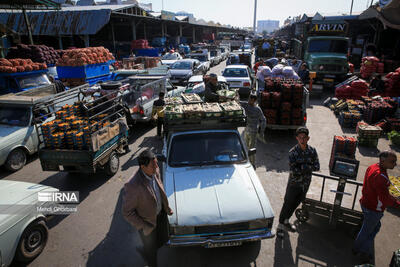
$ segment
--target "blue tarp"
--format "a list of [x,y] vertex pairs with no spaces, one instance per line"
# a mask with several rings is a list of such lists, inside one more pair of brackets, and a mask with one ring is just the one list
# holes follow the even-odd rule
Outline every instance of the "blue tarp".
[[[100,9],[98,10],[61,11],[33,12],[27,12],[28,17],[31,24],[32,34],[35,35],[51,35],[55,36],[62,35],[91,35],[96,33],[109,22],[112,9]],[[22,12],[0,12],[0,24],[4,24],[7,27],[23,35],[27,35],[27,29]]]

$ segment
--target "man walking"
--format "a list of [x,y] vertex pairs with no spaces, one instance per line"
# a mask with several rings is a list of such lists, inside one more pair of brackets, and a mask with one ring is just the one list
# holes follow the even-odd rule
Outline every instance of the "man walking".
[[154,154],[149,149],[144,151],[139,155],[138,160],[140,168],[129,182],[124,185],[124,195],[122,209],[122,213],[125,219],[134,227],[138,230],[144,247],[142,254],[150,266],[157,266],[157,250],[163,245],[167,238],[167,228],[168,226],[166,214],[171,215],[174,213],[169,206],[167,197],[162,183],[160,179],[159,169],[157,164],[157,160]]
[[286,190],[283,207],[282,207],[279,219],[279,223],[277,231],[278,236],[283,236],[283,231],[288,231],[295,232],[296,230],[295,226],[290,223],[289,220],[292,215],[301,202],[304,200],[311,182],[311,176],[313,171],[318,171],[320,167],[319,161],[316,149],[308,145],[309,137],[309,130],[305,127],[299,127],[296,131],[296,137],[298,144],[289,151],[289,157],[290,173]]
[[368,167],[366,171],[362,191],[362,195],[360,202],[364,217],[361,229],[354,243],[353,252],[359,255],[363,261],[368,262],[374,257],[371,251],[375,236],[379,232],[381,225],[380,221],[383,216],[383,212],[387,206],[393,206],[400,207],[400,201],[391,195],[390,194],[388,188],[391,183],[387,173],[387,169],[392,169],[396,166],[397,158],[396,154],[391,151],[384,151],[379,154],[379,162]]
[[[264,137],[264,133],[266,126],[266,119],[261,109],[257,104],[257,94],[250,94],[248,102],[241,103],[246,112],[247,118],[247,125],[244,132],[244,138],[248,149],[255,148],[256,146],[256,139],[258,130],[260,127],[261,138],[263,141]],[[255,166],[256,158],[255,154],[250,156],[250,162],[256,170],[256,164]]]
[[161,138],[162,136],[162,132],[164,121],[164,113],[165,101],[164,99],[165,93],[161,91],[159,94],[159,99],[153,102],[153,112],[154,116],[156,113],[157,117],[157,136]]

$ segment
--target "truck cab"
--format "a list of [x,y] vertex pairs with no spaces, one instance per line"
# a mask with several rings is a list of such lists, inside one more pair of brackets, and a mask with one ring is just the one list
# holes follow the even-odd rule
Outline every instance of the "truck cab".
[[34,88],[45,87],[53,87],[53,86],[49,79],[47,75],[47,70],[39,70],[37,71],[26,72],[12,73],[0,73],[0,95],[4,94],[13,93],[17,93],[22,91],[26,91]]

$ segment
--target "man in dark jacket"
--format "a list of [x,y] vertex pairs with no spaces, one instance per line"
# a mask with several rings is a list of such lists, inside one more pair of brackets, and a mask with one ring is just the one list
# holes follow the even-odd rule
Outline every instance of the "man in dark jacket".
[[223,97],[218,95],[216,92],[222,89],[221,85],[219,84],[218,83],[218,79],[216,74],[213,73],[209,75],[209,80],[205,86],[205,102],[218,102],[218,101],[223,99]]
[[132,226],[138,230],[144,247],[142,254],[150,266],[157,266],[157,251],[167,240],[167,214],[172,216],[173,212],[169,206],[168,200],[160,176],[156,156],[148,149],[139,154],[138,163],[140,168],[129,182],[125,184],[122,209],[122,213],[124,217]]
[[305,84],[307,84],[309,81],[309,70],[307,69],[307,65],[308,64],[304,63],[300,66],[300,71],[299,69],[298,74],[300,78],[303,82]]
[[157,115],[157,136],[160,137],[162,136],[162,130],[164,122],[164,112],[165,102],[164,98],[165,94],[164,92],[160,92],[159,95],[159,99],[154,102],[153,105],[153,110],[156,115]]
[[284,203],[282,207],[279,219],[278,231],[277,232],[278,236],[283,236],[283,231],[288,231],[295,232],[296,230],[295,226],[288,222],[289,220],[295,210],[305,198],[311,181],[312,172],[320,170],[320,166],[317,151],[312,147],[308,145],[309,137],[309,130],[305,127],[299,127],[296,131],[296,138],[299,143],[289,151],[289,157],[290,173],[284,199]]
[[368,167],[366,171],[362,191],[362,196],[360,200],[361,208],[363,212],[363,223],[360,231],[355,241],[353,249],[353,253],[358,254],[364,262],[362,263],[368,263],[373,257],[371,251],[375,236],[379,232],[381,225],[380,221],[383,216],[383,212],[387,206],[391,206],[400,207],[400,201],[390,194],[388,188],[391,183],[387,173],[387,169],[392,169],[396,166],[397,158],[396,154],[391,151],[385,151],[379,154],[379,162]]

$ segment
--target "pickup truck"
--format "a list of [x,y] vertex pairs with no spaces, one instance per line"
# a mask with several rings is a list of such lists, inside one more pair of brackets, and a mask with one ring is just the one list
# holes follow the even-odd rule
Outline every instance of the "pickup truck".
[[34,88],[47,87],[55,87],[50,81],[47,75],[47,70],[39,70],[37,71],[26,72],[10,73],[0,73],[0,95],[4,94],[13,93],[17,93],[22,91],[26,91]]
[[4,165],[9,171],[16,171],[20,169],[25,165],[28,155],[31,155],[38,151],[38,139],[36,129],[34,125],[34,114],[33,110],[52,98],[56,93],[55,87],[51,86],[41,87],[13,94],[0,95],[0,165]]
[[210,121],[203,119],[197,124],[181,124],[173,125],[166,119],[165,124],[165,129],[168,133],[164,138],[164,143],[162,154],[157,157],[162,164],[161,171],[164,185],[169,202],[174,214],[168,217],[169,225],[169,239],[167,243],[170,246],[203,246],[208,248],[240,245],[244,242],[260,240],[273,237],[272,227],[274,215],[270,202],[256,173],[249,161],[248,156],[255,153],[255,149],[247,150],[237,128],[246,125],[245,117],[243,120],[234,122]]

